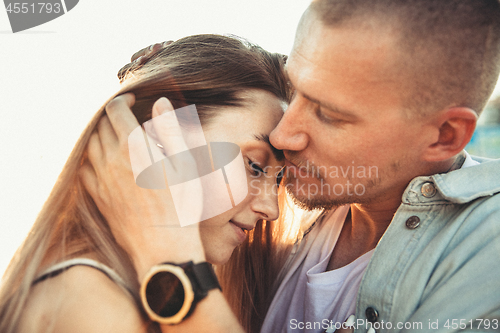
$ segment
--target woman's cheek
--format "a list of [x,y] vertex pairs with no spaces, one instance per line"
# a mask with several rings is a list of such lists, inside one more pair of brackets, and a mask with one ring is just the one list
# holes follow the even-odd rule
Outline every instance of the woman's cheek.
[[261,194],[262,188],[261,184],[262,182],[258,179],[252,179],[250,182],[249,194],[255,196],[260,196]]

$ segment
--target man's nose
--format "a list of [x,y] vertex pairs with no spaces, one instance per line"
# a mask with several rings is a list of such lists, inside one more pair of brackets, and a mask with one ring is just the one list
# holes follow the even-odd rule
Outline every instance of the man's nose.
[[307,122],[305,109],[307,106],[303,98],[295,97],[277,126],[270,134],[270,141],[273,146],[278,149],[283,150],[301,151],[307,147],[309,140],[309,136],[307,132]]

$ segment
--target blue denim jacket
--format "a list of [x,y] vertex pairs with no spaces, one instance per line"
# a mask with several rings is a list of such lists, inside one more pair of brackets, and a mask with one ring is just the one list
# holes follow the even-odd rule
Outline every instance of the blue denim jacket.
[[459,331],[500,332],[500,160],[489,160],[473,157],[481,164],[429,177],[417,177],[409,184],[402,198],[402,203],[385,233],[381,239],[366,270],[357,296],[355,332],[367,332],[372,325],[376,332],[452,332]]

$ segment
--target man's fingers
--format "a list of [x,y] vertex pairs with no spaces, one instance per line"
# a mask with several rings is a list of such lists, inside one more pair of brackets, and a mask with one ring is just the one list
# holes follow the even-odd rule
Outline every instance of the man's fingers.
[[136,118],[133,114],[131,108],[135,102],[135,97],[132,93],[129,93],[118,96],[109,102],[106,106],[106,113],[112,126],[115,133],[119,141],[124,141],[124,142],[128,140],[128,136],[133,130],[139,126],[139,124]]
[[133,54],[131,58],[131,62],[133,62],[139,58],[140,57],[145,55],[149,48],[150,47],[145,47],[147,48],[144,48]]
[[97,176],[93,168],[88,162],[84,162],[84,163],[80,168],[79,172],[79,176],[81,179],[84,186],[95,201],[98,197],[98,183]]
[[340,329],[333,331],[336,333],[353,333],[354,331],[354,329],[352,328],[340,328]]
[[161,43],[157,43],[152,45],[151,45],[137,52],[131,57],[131,61],[134,62],[134,61],[141,62],[145,62],[151,55],[155,54],[158,50],[162,48],[162,44]]
[[172,43],[174,41],[165,41],[167,42],[153,44],[148,47],[144,48],[137,52],[133,54],[131,58],[131,62],[137,62],[142,63],[146,61],[154,54],[164,47],[165,47]]
[[150,59],[153,55],[157,53],[163,48],[174,42],[170,40],[171,41],[166,41],[162,43],[157,43],[149,46],[149,47],[141,49],[141,50],[133,54],[131,58],[131,62],[122,67],[118,72],[117,75],[121,82],[123,82],[125,75],[131,70],[138,68]]
[[[350,333],[354,332],[354,328],[355,320],[356,320],[354,315],[350,315],[340,328],[336,330],[332,328],[330,330],[331,332],[340,333]],[[330,333],[328,329],[326,332],[329,333]],[[371,333],[370,330],[369,333]]]

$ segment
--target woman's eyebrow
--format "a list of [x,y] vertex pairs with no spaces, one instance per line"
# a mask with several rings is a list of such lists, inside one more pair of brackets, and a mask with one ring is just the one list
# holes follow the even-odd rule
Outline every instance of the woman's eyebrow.
[[285,157],[284,156],[283,151],[281,150],[276,149],[270,142],[269,135],[267,134],[261,134],[259,135],[254,135],[254,136],[257,141],[261,141],[267,143],[271,149],[272,152],[275,157],[278,161],[283,161]]

